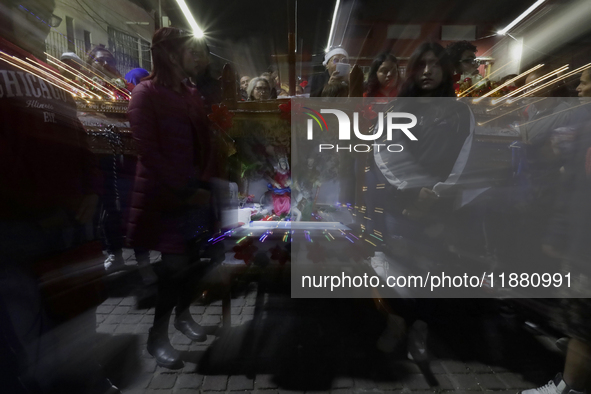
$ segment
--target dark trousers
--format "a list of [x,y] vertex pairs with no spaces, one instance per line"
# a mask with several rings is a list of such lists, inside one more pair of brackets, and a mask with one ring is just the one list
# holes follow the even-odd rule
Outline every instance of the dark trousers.
[[189,246],[186,254],[173,254],[163,253],[161,262],[154,264],[154,271],[159,277],[157,298],[153,328],[162,332],[167,332],[169,322],[172,311],[176,306],[176,316],[179,316],[188,310],[191,303],[196,296],[199,279],[203,277],[205,268],[199,261],[200,244],[196,243]]

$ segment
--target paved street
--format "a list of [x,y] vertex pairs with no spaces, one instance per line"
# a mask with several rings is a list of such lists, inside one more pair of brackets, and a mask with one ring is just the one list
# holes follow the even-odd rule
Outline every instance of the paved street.
[[[100,357],[108,375],[124,393],[233,393],[242,392],[265,393],[392,393],[458,392],[473,393],[485,391],[512,392],[546,383],[562,367],[562,358],[549,340],[545,342],[496,312],[490,301],[450,300],[426,301],[435,311],[429,325],[429,351],[431,359],[428,365],[418,365],[408,359],[403,344],[393,354],[385,355],[376,350],[375,343],[385,325],[384,316],[377,311],[372,300],[312,300],[292,299],[282,286],[243,283],[237,287],[232,300],[232,327],[224,331],[221,326],[222,302],[214,299],[209,305],[193,305],[191,311],[197,322],[206,327],[210,335],[205,343],[193,343],[170,325],[170,336],[173,346],[184,352],[185,368],[173,371],[158,367],[146,350],[145,346],[154,311],[149,299],[135,297],[137,289],[128,285],[130,274],[124,275],[110,284],[111,297],[98,307],[96,312]],[[129,265],[134,262],[127,251]]]

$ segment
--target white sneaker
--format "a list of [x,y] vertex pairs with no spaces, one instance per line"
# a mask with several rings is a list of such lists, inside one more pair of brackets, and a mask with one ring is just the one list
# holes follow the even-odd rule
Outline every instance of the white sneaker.
[[109,271],[113,271],[122,270],[125,268],[124,260],[122,256],[121,255],[109,254],[107,258],[104,262],[104,264],[105,270]]
[[388,314],[387,319],[387,326],[381,335],[376,343],[376,347],[383,353],[392,353],[396,348],[400,342],[404,338],[406,331],[406,324],[405,320],[401,317],[397,315],[392,314]]
[[561,373],[558,373],[554,379],[550,381],[545,385],[537,388],[525,390],[522,391],[518,394],[583,394],[587,392],[583,391],[577,391],[570,388],[563,379]]

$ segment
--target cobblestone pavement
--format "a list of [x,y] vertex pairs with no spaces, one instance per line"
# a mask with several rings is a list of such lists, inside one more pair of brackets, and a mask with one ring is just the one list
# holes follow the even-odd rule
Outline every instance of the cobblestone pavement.
[[404,349],[385,355],[376,350],[375,343],[385,325],[384,317],[377,312],[371,300],[294,300],[280,290],[251,284],[232,296],[232,328],[221,329],[221,301],[190,307],[196,321],[207,328],[209,334],[206,343],[193,343],[170,325],[169,333],[173,346],[183,352],[185,367],[181,370],[173,371],[159,367],[147,352],[145,346],[154,311],[152,307],[143,308],[133,294],[117,294],[107,299],[96,311],[100,358],[109,377],[125,393],[266,393],[394,393],[461,392],[465,393],[496,392],[515,392],[545,383],[561,369],[563,359],[559,353],[538,337],[512,325],[496,313],[482,312],[487,304],[450,300],[437,307],[443,317],[435,315],[434,321],[429,323],[429,342],[430,362],[420,366],[409,360]]

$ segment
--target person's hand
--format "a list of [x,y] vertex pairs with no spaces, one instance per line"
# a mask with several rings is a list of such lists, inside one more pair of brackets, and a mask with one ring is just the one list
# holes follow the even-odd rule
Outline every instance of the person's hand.
[[422,188],[419,193],[418,197],[415,204],[418,209],[428,212],[432,206],[437,200],[438,196],[433,190],[426,188]]
[[209,190],[203,189],[198,189],[193,195],[186,200],[186,203],[190,205],[205,205],[209,203],[211,194]]
[[341,74],[337,71],[334,71],[331,75],[329,79],[328,84],[335,83],[342,83],[344,80],[344,76],[340,75]]
[[431,208],[438,198],[438,196],[433,190],[426,188],[422,188],[420,191],[416,201],[415,201],[413,205],[407,208],[403,211],[403,215],[408,217],[412,219],[421,219],[427,216]]
[[77,209],[75,219],[80,223],[85,224],[90,222],[93,218],[97,208],[99,199],[97,194],[90,194],[84,196],[81,201]]

